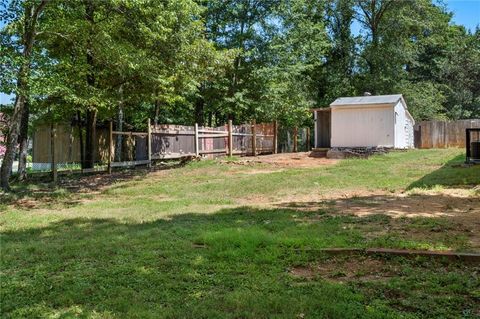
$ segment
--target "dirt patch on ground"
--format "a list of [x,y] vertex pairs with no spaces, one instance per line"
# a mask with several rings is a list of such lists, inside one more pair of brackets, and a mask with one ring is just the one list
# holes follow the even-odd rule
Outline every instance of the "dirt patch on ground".
[[238,173],[248,175],[249,175],[268,174],[280,172],[281,172],[285,169],[252,169],[252,170],[237,172]]
[[320,201],[318,196],[307,195],[300,197],[297,196],[297,201],[290,201],[288,198],[274,204],[275,207],[288,208],[293,208],[306,211],[316,211],[324,209],[334,210],[337,214],[348,214],[363,217],[380,214],[394,218],[409,217],[449,217],[464,220],[469,223],[474,222],[480,223],[480,196],[472,196],[465,190],[454,190],[432,194],[417,194],[411,195],[399,193],[394,194],[390,193],[371,193],[367,195],[358,196],[357,194],[350,196],[346,194],[339,196],[321,196]]
[[442,216],[447,217],[460,216],[468,218],[475,214],[480,213],[480,198],[452,196],[447,194],[438,194],[436,195],[419,195],[405,196],[401,195],[393,196],[363,197],[340,201],[336,201],[336,205],[339,210],[348,211],[358,216],[362,216],[381,213],[393,217],[438,217]]
[[327,165],[333,165],[339,161],[334,159],[321,158],[317,158],[309,157],[310,152],[299,152],[297,153],[286,153],[266,155],[251,157],[246,157],[242,158],[237,161],[228,163],[240,165],[246,165],[260,163],[282,167],[292,167],[305,168],[322,166]]
[[290,275],[296,278],[311,280],[319,278],[335,282],[368,281],[384,281],[400,273],[399,269],[394,265],[388,264],[382,259],[377,259],[360,256],[356,256],[346,259],[331,259],[327,261],[307,266],[294,267],[289,270]]
[[368,238],[377,238],[384,235],[392,235],[415,240],[422,240],[429,241],[436,238],[445,240],[445,234],[449,234],[451,238],[465,237],[468,243],[469,249],[475,251],[480,251],[480,197],[472,195],[469,190],[461,189],[436,191],[420,194],[409,194],[373,193],[369,195],[347,197],[349,195],[333,196],[323,196],[322,200],[318,200],[318,196],[303,196],[299,201],[284,201],[272,205],[276,207],[292,209],[303,211],[312,212],[324,211],[325,215],[312,214],[312,218],[304,217],[297,221],[304,223],[311,223],[320,222],[325,216],[338,215],[349,215],[359,217],[366,223],[359,222],[344,226],[359,230]]

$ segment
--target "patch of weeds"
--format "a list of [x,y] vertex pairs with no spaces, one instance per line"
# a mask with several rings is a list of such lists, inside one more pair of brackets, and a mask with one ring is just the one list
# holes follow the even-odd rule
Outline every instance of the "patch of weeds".
[[238,156],[227,156],[222,158],[222,161],[227,162],[236,162],[240,160],[240,157]]
[[447,231],[455,229],[455,225],[450,221],[446,219],[436,218],[422,218],[418,217],[416,218],[412,218],[408,220],[404,220],[407,222],[407,228],[415,229],[426,230],[434,232],[438,232]]
[[442,185],[437,184],[429,187],[415,187],[406,191],[406,194],[409,195],[423,195],[431,193],[440,193],[445,190],[445,187]]
[[382,214],[374,214],[364,217],[360,217],[356,218],[356,222],[358,223],[365,224],[369,224],[373,223],[378,224],[389,224],[392,220],[392,218],[390,216]]
[[397,268],[397,273],[387,281],[363,281],[351,282],[355,290],[360,291],[366,296],[368,303],[376,303],[380,302],[406,313],[414,313],[422,317],[429,318],[475,318],[478,314],[478,300],[470,293],[479,287],[480,281],[475,274],[479,271],[478,267],[466,266],[460,263],[444,263],[431,260],[419,261],[394,258],[388,262]]
[[477,186],[473,188],[470,192],[472,197],[475,197],[480,196],[480,186]]

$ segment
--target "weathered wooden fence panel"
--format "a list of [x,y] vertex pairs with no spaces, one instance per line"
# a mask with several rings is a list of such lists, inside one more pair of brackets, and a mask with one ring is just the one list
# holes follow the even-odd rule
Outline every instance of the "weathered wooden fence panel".
[[257,154],[274,153],[274,138],[275,134],[274,129],[274,123],[262,123],[260,124],[255,124],[256,146],[256,150]]
[[243,125],[234,125],[232,128],[233,152],[234,155],[246,155],[252,153],[252,126],[249,124],[245,124]]
[[152,126],[151,132],[152,144],[152,159],[160,159],[179,158],[183,156],[195,155],[195,130],[193,126],[174,125],[162,124],[163,125]]
[[436,148],[459,147],[465,147],[466,139],[466,135],[465,130],[468,128],[476,128],[480,127],[480,119],[473,119],[471,120],[445,121],[423,121],[416,124],[414,130],[414,139],[416,148]]
[[[228,135],[229,137],[228,125],[213,128],[211,127],[198,127],[198,137],[195,134],[195,127],[176,125],[159,125],[156,127],[152,127],[152,159],[171,158],[177,158],[196,154],[196,138],[198,138],[198,153],[205,156],[225,155],[228,154]],[[232,143],[233,145],[232,154],[237,155],[253,155],[253,127],[255,128],[256,150],[256,154],[274,153],[274,124],[270,123],[261,123],[254,126],[252,124],[236,125],[232,126]]]
[[[79,133],[77,128],[67,124],[57,124],[54,126],[56,131],[54,157],[55,161],[59,168],[81,163],[81,155]],[[37,126],[33,138],[32,163],[33,170],[49,170],[52,161],[51,136],[51,128],[49,124]],[[98,163],[106,163],[108,160],[108,129],[102,128],[97,128],[96,133],[94,161]]]
[[199,145],[199,155],[206,155],[210,157],[217,155],[226,155],[228,151],[228,126],[221,126],[216,128],[208,127],[199,127],[198,141]]
[[[226,125],[215,127],[206,127],[163,124],[159,125],[150,125],[150,119],[147,123],[147,132],[136,132],[114,131],[112,122],[108,122],[108,128],[98,126],[96,131],[95,160],[95,170],[105,169],[110,173],[112,167],[122,167],[140,165],[151,165],[152,160],[165,159],[177,159],[189,156],[204,156],[211,157],[229,155],[239,155],[243,156],[276,153],[280,147],[280,151],[300,151],[309,150],[306,146],[309,140],[308,129],[300,129],[294,128],[292,134],[288,133],[287,144],[284,149],[279,142],[277,123],[253,123],[233,126],[231,121]],[[68,169],[78,169],[81,163],[80,148],[78,129],[69,125],[57,125],[55,143],[55,161],[60,168],[62,163],[68,163]],[[37,127],[34,137],[34,151],[33,161],[43,165],[40,169],[49,171],[52,161],[50,126]]]

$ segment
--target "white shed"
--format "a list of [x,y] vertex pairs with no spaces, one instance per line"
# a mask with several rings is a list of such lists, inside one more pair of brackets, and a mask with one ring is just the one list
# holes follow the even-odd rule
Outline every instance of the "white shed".
[[407,108],[406,102],[401,94],[393,95],[349,97],[338,98],[327,108],[314,110],[315,122],[315,147],[388,147],[402,149],[414,147],[413,127],[415,123]]

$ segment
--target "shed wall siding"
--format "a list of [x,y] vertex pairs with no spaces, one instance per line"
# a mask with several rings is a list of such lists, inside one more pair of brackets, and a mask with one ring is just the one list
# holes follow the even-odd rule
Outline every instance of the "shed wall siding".
[[375,147],[379,146],[388,147],[394,147],[394,116],[393,107],[389,106],[383,107],[370,107],[347,108],[341,107],[332,108],[332,125],[331,130],[332,134],[331,141],[332,147]]
[[414,120],[407,116],[407,129],[408,133],[407,138],[407,148],[413,148],[415,147],[414,142]]
[[406,110],[401,102],[400,102],[394,107],[396,119],[395,124],[395,148],[403,148],[401,149],[409,148],[414,148],[413,126],[413,122],[407,114]]
[[404,108],[400,101],[399,103],[395,104],[394,110],[395,114],[394,115],[395,137],[395,148],[406,148],[407,146],[407,134],[406,129],[407,131],[406,125],[407,127],[406,113]]

